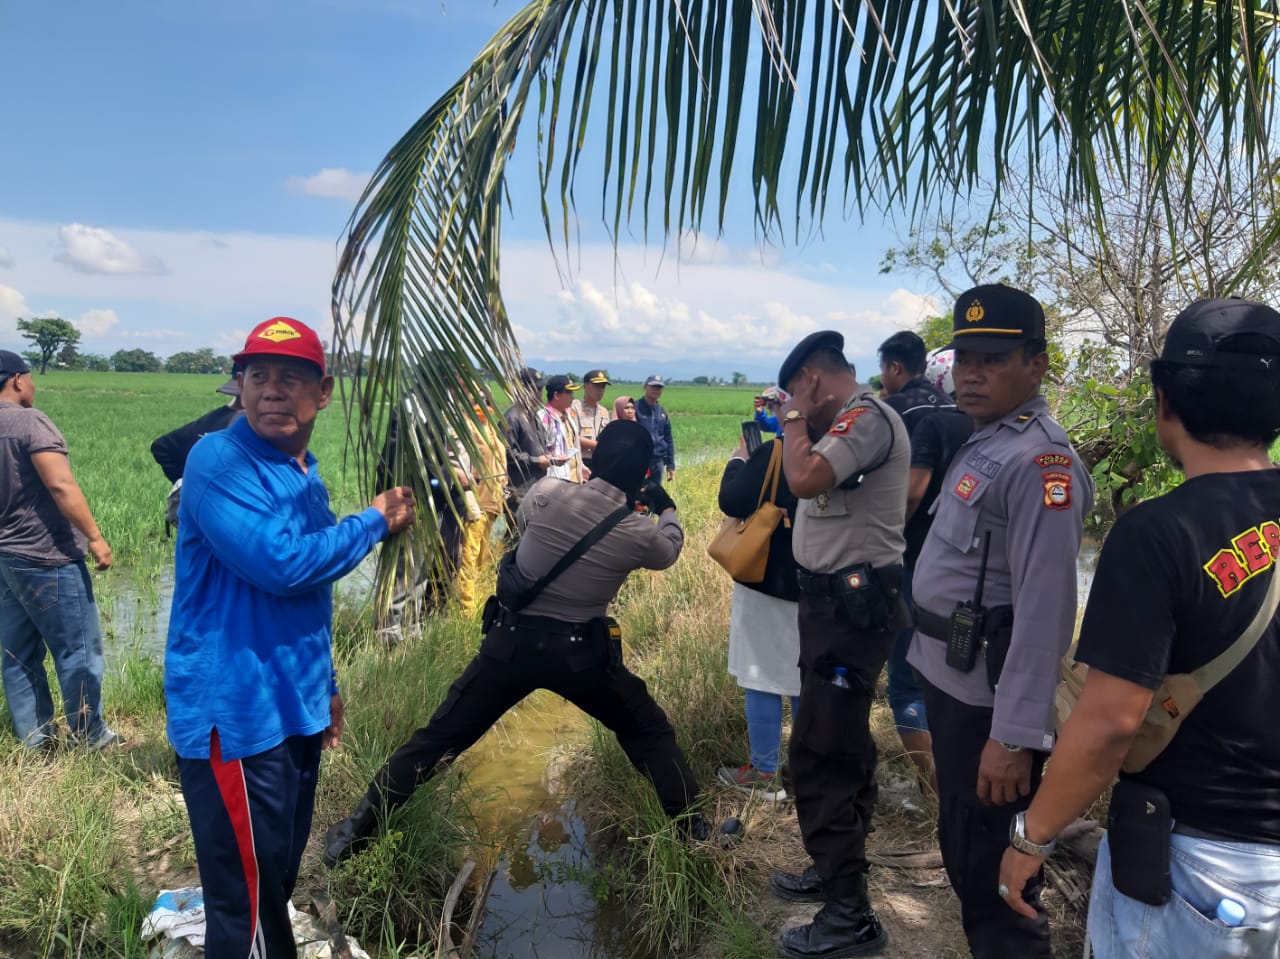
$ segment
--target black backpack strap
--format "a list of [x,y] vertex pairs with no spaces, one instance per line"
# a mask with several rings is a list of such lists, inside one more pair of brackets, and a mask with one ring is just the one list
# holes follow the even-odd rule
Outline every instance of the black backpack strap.
[[517,604],[511,611],[517,612],[527,606],[553,581],[617,525],[634,511],[631,505],[624,505],[604,519],[585,535],[567,552],[560,558],[552,568],[517,598]]

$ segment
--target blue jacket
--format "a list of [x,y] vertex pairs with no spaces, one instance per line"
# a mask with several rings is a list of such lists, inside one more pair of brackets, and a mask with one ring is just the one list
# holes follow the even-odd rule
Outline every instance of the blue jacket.
[[647,429],[653,440],[653,449],[652,458],[663,462],[668,469],[675,470],[674,447],[669,416],[660,404],[649,405],[643,397],[635,398],[636,415],[637,421]]
[[756,411],[754,415],[754,420],[760,425],[762,432],[772,432],[780,437],[782,434],[782,429],[778,419],[775,415],[770,414],[766,408]]
[[217,727],[223,759],[231,760],[264,752],[291,736],[316,734],[329,726],[332,683],[332,583],[352,570],[388,531],[384,517],[372,507],[337,522],[313,455],[306,453],[307,470],[254,433],[245,416],[223,431],[206,435],[194,446],[187,462],[180,505],[174,593],[165,658],[165,688],[169,738],[179,757],[209,758],[210,732]]

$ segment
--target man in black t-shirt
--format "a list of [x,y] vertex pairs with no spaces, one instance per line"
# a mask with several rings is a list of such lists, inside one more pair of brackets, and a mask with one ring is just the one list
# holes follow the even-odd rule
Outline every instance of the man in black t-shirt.
[[[924,378],[927,362],[925,342],[913,332],[902,331],[888,338],[879,347],[880,370],[886,403],[899,413],[907,429],[911,444],[902,592],[906,603],[911,604],[911,582],[915,564],[932,521],[930,510],[955,453],[971,434],[974,426],[968,416],[960,412],[951,396],[937,389]],[[915,628],[909,627],[899,631],[887,665],[887,696],[903,747],[936,794],[937,785],[933,767],[932,745],[922,691],[906,658]]]
[[[1104,544],[1081,630],[1077,658],[1090,666],[1086,684],[1059,740],[1034,803],[1014,824],[1000,874],[1001,894],[1017,912],[1027,912],[1019,893],[1025,880],[1038,869],[1058,832],[1084,811],[1112,782],[1164,676],[1201,669],[1235,644],[1263,606],[1280,554],[1280,474],[1269,460],[1269,449],[1280,434],[1280,313],[1262,304],[1233,299],[1195,302],[1175,319],[1151,375],[1157,396],[1157,439],[1187,475],[1182,486],[1121,516]],[[1113,852],[1117,876],[1160,876],[1161,863],[1116,851],[1135,835],[1117,823],[1099,853],[1089,917],[1089,936],[1097,958],[1134,957],[1280,956],[1280,739],[1273,720],[1280,687],[1280,625],[1273,613],[1259,640],[1189,714],[1167,748],[1140,772],[1121,775],[1121,786],[1155,788],[1167,796],[1173,820],[1170,848],[1172,899],[1163,906],[1150,906],[1118,891],[1113,880]],[[1148,796],[1140,806],[1152,814],[1160,805]]]

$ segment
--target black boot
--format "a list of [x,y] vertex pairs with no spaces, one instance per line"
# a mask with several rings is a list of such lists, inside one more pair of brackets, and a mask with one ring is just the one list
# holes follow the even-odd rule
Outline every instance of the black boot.
[[339,863],[364,848],[377,832],[379,809],[366,793],[350,816],[330,826],[325,833],[322,861],[325,866],[332,869]]
[[799,874],[778,871],[772,875],[772,890],[775,895],[784,900],[795,902],[824,902],[821,878],[818,874],[815,866],[811,865]]
[[878,953],[887,945],[888,938],[869,903],[865,888],[865,876],[862,875],[859,889],[846,896],[830,899],[816,915],[811,924],[785,929],[778,943],[779,954],[794,959],[842,959]]

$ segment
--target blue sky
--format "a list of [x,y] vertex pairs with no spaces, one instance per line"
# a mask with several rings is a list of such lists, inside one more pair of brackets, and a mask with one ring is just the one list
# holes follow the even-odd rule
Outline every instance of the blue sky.
[[[6,148],[0,152],[0,348],[21,348],[15,318],[57,314],[81,327],[82,351],[105,353],[138,346],[162,356],[207,345],[229,353],[258,320],[282,313],[328,329],[329,293],[339,238],[360,187],[380,158],[521,4],[512,0],[420,0],[235,0],[224,4],[141,2],[35,4],[0,0],[0,34],[6,39],[8,81],[0,97]],[[700,236],[683,257],[627,239],[615,253],[590,203],[584,204],[582,241],[573,251],[571,276],[558,276],[540,220],[530,134],[509,167],[513,209],[504,222],[503,289],[524,350],[530,357],[661,364],[676,357],[710,374],[774,369],[788,347],[810,330],[831,326],[845,331],[852,356],[866,364],[879,340],[935,308],[917,277],[877,275],[881,253],[898,240],[892,228],[827,220],[823,238],[798,247],[759,244],[751,228],[746,185],[723,237]]]

